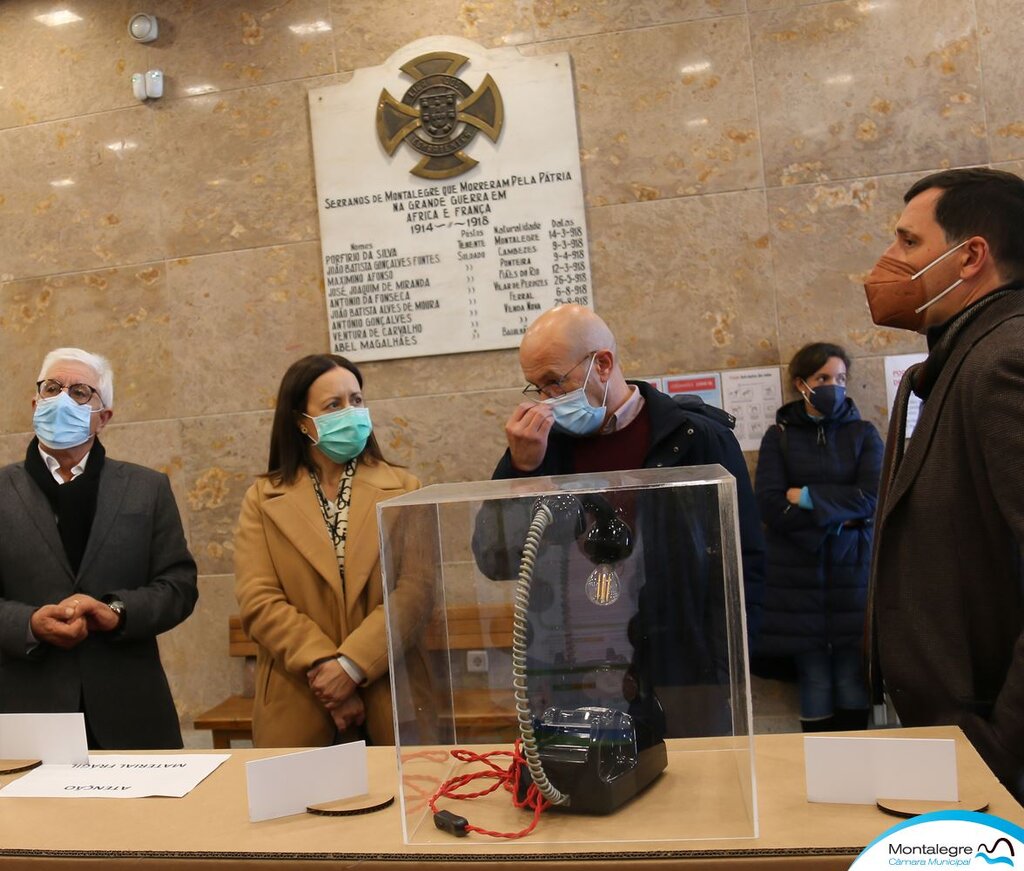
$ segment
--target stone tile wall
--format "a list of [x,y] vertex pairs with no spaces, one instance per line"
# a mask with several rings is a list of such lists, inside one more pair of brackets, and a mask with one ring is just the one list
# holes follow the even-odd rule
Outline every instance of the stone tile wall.
[[[29,436],[31,387],[44,351],[65,343],[107,354],[117,367],[117,415],[106,440],[112,455],[162,468],[171,478],[202,573],[199,613],[162,640],[167,666],[187,731],[195,714],[241,686],[241,666],[224,656],[227,617],[232,611],[232,533],[241,494],[265,461],[269,419],[278,380],[290,360],[327,347],[306,91],[347,79],[355,68],[379,63],[408,40],[432,34],[452,34],[533,54],[567,50],[573,57],[596,308],[616,330],[625,368],[636,375],[783,364],[803,342],[824,338],[845,344],[855,358],[850,391],[867,417],[884,427],[886,415],[882,357],[923,348],[919,339],[871,325],[859,283],[889,239],[905,187],[928,170],[978,163],[1024,169],[1024,104],[1015,71],[1024,28],[1018,0],[423,0],[415,4],[385,0],[156,0],[162,36],[150,46],[131,42],[125,24],[138,5],[124,0],[65,0],[65,24],[55,24],[50,0],[0,2],[0,341],[8,388],[0,393],[0,462],[20,458]],[[502,425],[521,384],[514,350],[367,364],[367,393],[385,450],[429,482],[485,478],[503,447]],[[130,74],[154,66],[167,74],[166,97],[142,106],[131,97]],[[793,697],[772,687],[758,689],[768,728],[781,728]],[[209,737],[187,732],[190,743],[203,745]]]

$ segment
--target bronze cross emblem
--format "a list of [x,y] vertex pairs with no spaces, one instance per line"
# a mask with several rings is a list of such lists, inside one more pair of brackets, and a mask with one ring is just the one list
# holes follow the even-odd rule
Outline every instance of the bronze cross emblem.
[[496,142],[504,121],[503,101],[496,84],[488,73],[475,91],[454,74],[469,61],[467,57],[451,52],[433,52],[416,57],[399,68],[415,80],[399,102],[385,89],[381,91],[376,114],[376,126],[379,139],[387,154],[392,155],[403,140],[424,157],[409,172],[423,178],[440,179],[452,177],[467,171],[478,163],[463,151],[480,131]]

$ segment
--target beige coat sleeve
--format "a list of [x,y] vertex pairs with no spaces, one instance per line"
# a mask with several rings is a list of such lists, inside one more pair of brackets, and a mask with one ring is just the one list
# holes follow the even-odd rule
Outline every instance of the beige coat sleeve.
[[265,528],[258,482],[251,487],[243,500],[235,542],[235,592],[240,608],[241,622],[249,636],[268,652],[285,670],[305,679],[305,674],[315,660],[336,656],[336,645],[315,621],[297,609],[286,597],[276,570]]

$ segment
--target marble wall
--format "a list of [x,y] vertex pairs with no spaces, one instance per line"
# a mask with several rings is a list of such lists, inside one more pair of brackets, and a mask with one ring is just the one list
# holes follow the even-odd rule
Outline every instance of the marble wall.
[[[859,282],[887,243],[906,187],[927,170],[978,163],[1024,169],[1024,106],[1014,69],[1024,27],[1017,0],[419,0],[156,0],[147,7],[160,17],[161,39],[147,46],[130,41],[125,22],[140,6],[126,0],[8,0],[0,5],[0,334],[8,388],[0,393],[0,462],[20,458],[29,435],[32,385],[42,353],[58,344],[77,344],[110,356],[117,367],[117,415],[106,440],[111,454],[161,468],[171,477],[202,576],[198,614],[163,639],[163,650],[186,730],[195,714],[241,686],[241,665],[225,656],[227,616],[235,609],[230,583],[232,532],[241,495],[264,461],[276,382],[290,360],[327,347],[306,91],[349,78],[353,68],[376,64],[414,37],[448,33],[533,54],[567,51],[573,56],[596,307],[617,332],[626,370],[644,374],[783,364],[806,340],[837,339],[856,357],[851,391],[868,417],[884,425],[883,355],[922,349],[918,338],[871,325]],[[521,384],[514,350],[368,364],[367,391],[386,451],[430,482],[486,478],[502,447],[502,425]],[[164,99],[140,106],[131,95],[130,74],[153,66],[168,76]],[[189,730],[189,743],[209,742]]]

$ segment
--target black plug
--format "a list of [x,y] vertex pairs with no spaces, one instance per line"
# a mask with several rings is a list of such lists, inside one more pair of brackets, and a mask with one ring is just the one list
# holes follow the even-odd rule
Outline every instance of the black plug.
[[463,817],[454,814],[447,810],[443,810],[435,813],[433,817],[436,828],[449,833],[457,837],[466,837],[468,834],[468,821]]

